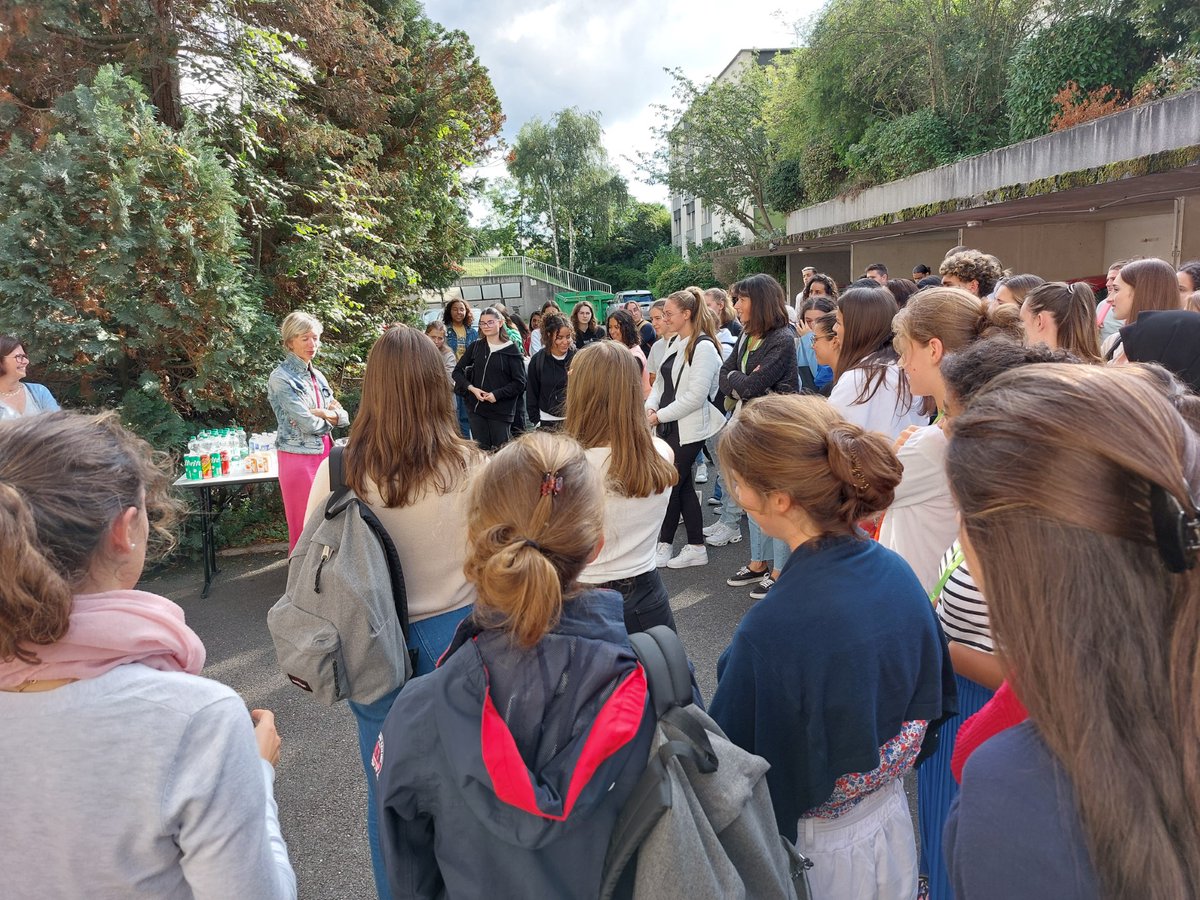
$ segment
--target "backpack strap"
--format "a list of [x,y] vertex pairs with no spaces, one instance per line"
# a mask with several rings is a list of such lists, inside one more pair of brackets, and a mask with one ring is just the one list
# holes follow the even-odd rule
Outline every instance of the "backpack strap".
[[345,505],[344,501],[351,490],[345,482],[343,460],[344,446],[335,444],[331,449],[328,459],[328,471],[331,494],[325,505],[325,516],[327,520],[336,516]]
[[666,625],[656,625],[644,632],[629,635],[630,642],[640,662],[645,670],[656,718],[661,718],[673,706],[686,706],[692,703],[691,675],[687,662],[686,652],[677,634]]

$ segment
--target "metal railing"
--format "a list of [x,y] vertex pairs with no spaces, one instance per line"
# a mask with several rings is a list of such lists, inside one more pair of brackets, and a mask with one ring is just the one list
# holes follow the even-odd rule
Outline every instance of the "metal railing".
[[495,257],[469,257],[461,261],[461,278],[472,278],[502,276],[524,276],[540,280],[571,291],[602,291],[611,294],[611,285],[568,270],[524,256],[499,256]]

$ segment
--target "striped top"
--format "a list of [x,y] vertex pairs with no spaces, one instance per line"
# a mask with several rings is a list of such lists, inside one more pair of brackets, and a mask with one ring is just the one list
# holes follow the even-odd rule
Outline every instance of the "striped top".
[[938,604],[938,615],[947,638],[987,653],[994,651],[986,602],[969,572],[957,540],[942,558],[939,583],[943,584],[940,595],[933,598]]

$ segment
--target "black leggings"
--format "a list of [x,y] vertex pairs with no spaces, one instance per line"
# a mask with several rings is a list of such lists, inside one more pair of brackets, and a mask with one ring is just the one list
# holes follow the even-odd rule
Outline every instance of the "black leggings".
[[484,451],[492,451],[498,449],[510,440],[512,436],[510,423],[500,420],[482,417],[473,412],[469,412],[468,416],[471,433],[473,438]]
[[693,465],[703,445],[703,440],[679,446],[674,439],[668,439],[675,454],[674,464],[678,473],[678,481],[672,488],[659,539],[663,543],[673,543],[681,515],[686,530],[688,545],[704,545],[701,505],[693,485]]

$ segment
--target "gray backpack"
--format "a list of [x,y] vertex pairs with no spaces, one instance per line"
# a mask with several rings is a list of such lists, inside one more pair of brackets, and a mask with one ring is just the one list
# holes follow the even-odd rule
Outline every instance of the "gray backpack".
[[779,833],[765,777],[769,764],[728,741],[718,725],[694,704],[686,653],[677,635],[668,626],[655,626],[644,633],[630,634],[630,642],[645,671],[657,722],[647,767],[624,806],[610,838],[599,898],[608,900],[809,900],[807,871],[811,864]]
[[329,459],[330,498],[309,518],[289,560],[286,592],[269,611],[267,621],[281,669],[290,681],[328,706],[343,699],[370,704],[406,682],[413,672],[413,661],[407,648],[408,618],[403,572],[394,543],[375,514],[345,483],[342,468],[342,447],[334,446]]

